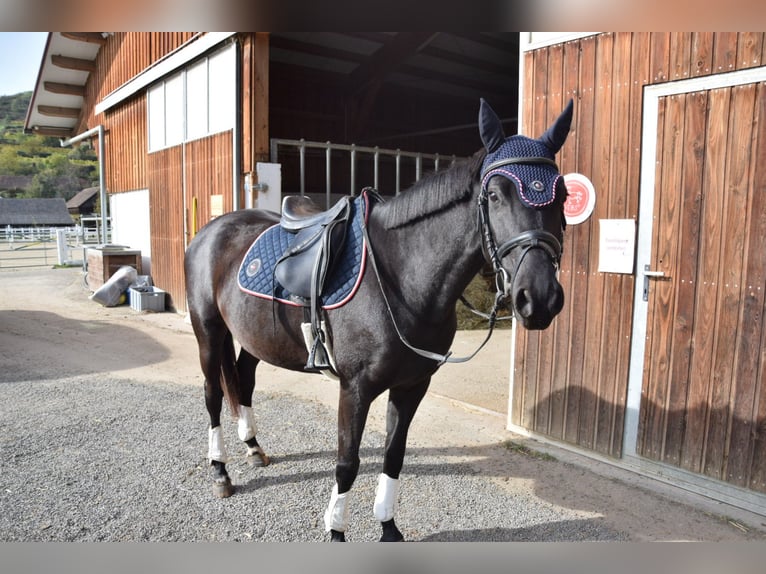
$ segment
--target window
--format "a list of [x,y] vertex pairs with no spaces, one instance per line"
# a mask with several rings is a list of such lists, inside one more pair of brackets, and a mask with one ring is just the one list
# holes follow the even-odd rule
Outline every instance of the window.
[[149,88],[147,100],[148,112],[149,151],[151,152],[234,128],[236,100],[236,51],[233,44],[196,62],[175,75],[168,77]]

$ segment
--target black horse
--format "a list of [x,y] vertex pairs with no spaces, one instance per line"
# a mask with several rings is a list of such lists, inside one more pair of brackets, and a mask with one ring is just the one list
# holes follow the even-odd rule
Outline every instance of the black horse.
[[[325,516],[325,526],[332,540],[345,540],[349,495],[359,469],[359,447],[371,402],[388,389],[387,428],[384,457],[373,512],[382,524],[382,540],[402,540],[394,518],[408,429],[433,374],[447,358],[456,330],[456,303],[467,286],[485,264],[492,264],[497,277],[497,303],[513,309],[516,319],[527,329],[546,329],[562,308],[564,299],[557,273],[565,224],[563,209],[567,189],[553,159],[568,135],[572,117],[572,101],[539,140],[517,135],[506,138],[498,116],[482,99],[478,124],[484,148],[468,159],[426,177],[401,194],[385,202],[371,195],[364,235],[367,261],[353,297],[342,306],[321,312],[333,350],[334,368],[339,380],[338,437],[335,484]],[[239,422],[239,438],[247,444],[249,456],[259,455],[264,465],[270,462],[255,438],[256,427],[251,403],[257,364],[262,361],[291,370],[303,371],[309,357],[301,326],[306,320],[305,309],[245,294],[237,282],[238,268],[255,237],[280,221],[276,214],[258,210],[242,210],[220,216],[204,227],[189,245],[184,262],[189,313],[198,344],[210,422],[209,453],[217,496],[230,496],[234,491],[225,467],[227,456],[219,424],[224,395]],[[234,340],[242,346],[236,356]]]

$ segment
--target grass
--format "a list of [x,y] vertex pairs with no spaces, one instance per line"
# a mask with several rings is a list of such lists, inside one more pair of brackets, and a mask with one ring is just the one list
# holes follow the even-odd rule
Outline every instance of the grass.
[[502,445],[509,451],[540,460],[547,461],[556,461],[557,459],[553,456],[547,453],[537,451],[526,446],[515,442],[509,439],[503,442]]

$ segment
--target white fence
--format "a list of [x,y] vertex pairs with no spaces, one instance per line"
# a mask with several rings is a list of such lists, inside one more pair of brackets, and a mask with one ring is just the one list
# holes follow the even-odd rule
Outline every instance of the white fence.
[[47,267],[57,265],[81,265],[83,261],[83,247],[98,243],[99,238],[96,229],[75,226],[63,228],[45,227],[35,227],[21,228],[8,226],[0,229],[0,269],[15,269],[31,267]]

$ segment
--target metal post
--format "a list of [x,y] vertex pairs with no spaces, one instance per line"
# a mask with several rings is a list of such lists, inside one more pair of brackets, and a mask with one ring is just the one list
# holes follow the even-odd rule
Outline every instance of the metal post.
[[326,208],[329,209],[331,204],[331,142],[327,140],[326,145]]
[[397,148],[395,157],[396,169],[396,179],[395,192],[397,196],[400,192],[400,182],[401,160],[400,149]]
[[299,149],[300,163],[300,186],[301,196],[305,196],[305,139],[301,138],[300,143]]
[[419,152],[416,157],[416,171],[415,180],[418,181],[421,179],[422,171],[422,156]]
[[[99,160],[99,178],[101,213],[101,229],[98,235],[98,240],[101,244],[106,242],[107,217],[107,210],[108,204],[106,194],[105,165],[105,152],[104,129],[103,125],[99,124],[98,126],[70,139],[60,141],[61,147],[66,147],[90,137],[94,135],[98,135],[99,144],[98,162]],[[102,240],[102,233],[104,242]]]

